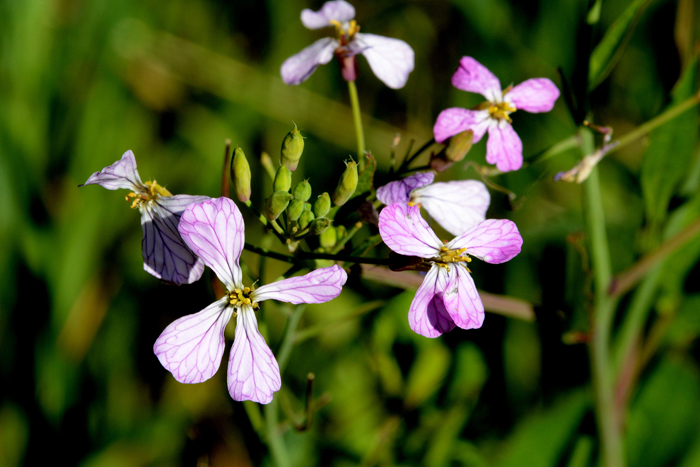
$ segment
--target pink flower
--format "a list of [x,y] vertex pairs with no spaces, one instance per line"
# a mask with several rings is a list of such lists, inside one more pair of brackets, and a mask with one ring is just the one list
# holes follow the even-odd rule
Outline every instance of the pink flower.
[[451,330],[456,326],[465,329],[479,328],[483,324],[484,308],[471,276],[471,272],[467,266],[472,256],[493,264],[503,263],[515,257],[521,251],[522,239],[515,224],[508,220],[486,220],[474,226],[448,243],[441,242],[422,217],[418,207],[396,203],[384,208],[379,216],[379,228],[382,239],[390,249],[399,254],[424,258],[430,267],[409,309],[408,318],[411,329],[421,335],[433,338]]
[[391,182],[377,189],[377,198],[384,204],[389,205],[395,203],[412,204],[422,206],[442,227],[453,235],[459,235],[485,219],[485,215],[490,203],[490,195],[486,187],[482,182],[474,180],[466,180],[432,183],[435,175],[433,172],[419,172],[403,179]]
[[552,81],[546,78],[529,79],[514,87],[502,91],[499,81],[488,69],[471,57],[463,57],[457,70],[452,78],[452,84],[459,89],[482,94],[488,100],[473,110],[458,108],[451,108],[441,111],[434,126],[434,134],[436,142],[442,142],[450,137],[467,130],[472,130],[474,134],[473,143],[477,143],[488,130],[488,136],[486,161],[491,164],[496,164],[497,168],[504,172],[518,170],[522,165],[523,160],[521,140],[511,126],[511,119],[509,115],[517,110],[522,110],[533,113],[547,112],[551,110],[560,93]]
[[330,62],[335,54],[343,65],[343,77],[349,81],[354,81],[356,73],[354,57],[358,54],[364,54],[374,74],[390,88],[398,89],[404,86],[410,73],[414,67],[414,51],[405,41],[372,34],[359,33],[360,28],[353,19],[355,15],[355,8],[344,0],[327,1],[318,12],[305,8],[301,14],[301,22],[309,29],[318,29],[335,25],[338,38],[322,38],[286,60],[281,67],[281,75],[285,84],[296,85],[308,79],[318,66]]
[[232,316],[237,316],[235,337],[229,360],[227,377],[229,393],[235,401],[250,400],[265,404],[271,402],[273,393],[281,388],[281,378],[278,363],[258,329],[255,313],[260,301],[272,299],[293,303],[323,303],[338,296],[347,278],[345,271],[337,265],[316,270],[303,276],[294,277],[259,287],[255,290],[243,286],[239,258],[244,245],[244,221],[234,202],[227,198],[219,198],[189,205],[183,214],[179,226],[180,234],[189,247],[212,269],[227,288],[227,294],[200,312],[182,317],[170,324],[155,342],[154,352],[163,366],[172,373],[176,380],[183,383],[198,383],[210,379],[218,370],[224,351],[224,329]]

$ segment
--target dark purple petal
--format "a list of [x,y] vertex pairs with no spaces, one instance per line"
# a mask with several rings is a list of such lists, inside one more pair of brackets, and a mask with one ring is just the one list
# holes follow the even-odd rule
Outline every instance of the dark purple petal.
[[334,265],[330,267],[318,269],[302,276],[293,277],[262,286],[253,292],[251,299],[255,302],[272,299],[296,304],[305,303],[323,303],[331,300],[339,295],[347,279],[347,274],[340,266]]
[[125,152],[120,160],[98,172],[93,173],[82,186],[93,184],[97,184],[109,190],[124,189],[128,189],[134,191],[139,191],[144,187],[137,171],[135,158],[132,151],[129,150]]
[[482,182],[474,180],[458,180],[460,181],[439,182],[414,191],[411,197],[412,201],[421,205],[442,227],[453,235],[459,235],[485,219],[485,215],[490,203],[490,195],[487,188]]
[[466,329],[481,328],[484,318],[484,307],[472,278],[470,274],[462,264],[458,263],[450,266],[450,270],[446,290],[443,296],[444,304],[447,311],[456,325],[461,328]]
[[415,332],[425,337],[434,338],[453,329],[455,325],[444,305],[442,296],[447,286],[447,276],[445,270],[441,267],[434,264],[427,274],[418,290],[409,310],[408,317],[410,327]]
[[298,53],[288,58],[281,66],[280,71],[283,80],[286,84],[293,85],[297,85],[309,78],[318,66],[327,63],[333,58],[335,50],[339,45],[335,39],[326,37],[318,40]]
[[238,313],[234,343],[231,350],[228,368],[228,389],[231,396],[235,401],[251,400],[259,403],[266,404],[272,401],[273,393],[279,390],[281,386],[281,378],[279,366],[272,352],[259,331],[255,314],[252,308],[246,305],[242,307]]
[[357,33],[353,42],[353,46],[360,49],[375,75],[390,88],[397,89],[404,87],[410,73],[414,68],[414,51],[407,43],[401,40],[372,34]]
[[510,124],[504,120],[501,120],[498,125],[489,128],[489,138],[487,142],[487,148],[486,161],[491,164],[495,164],[500,171],[505,172],[518,170],[522,167],[523,159],[522,153],[523,149],[522,143],[519,137]]
[[472,143],[475,144],[481,139],[486,132],[488,128],[497,122],[490,117],[488,110],[469,110],[461,108],[449,108],[442,111],[439,115],[433,129],[434,135],[437,142],[441,143],[453,136],[468,130],[472,130],[474,134]]
[[516,86],[504,96],[504,100],[513,104],[518,110],[522,110],[533,113],[546,112],[551,111],[560,93],[555,84],[550,80],[546,78],[536,78],[527,80]]
[[180,234],[187,245],[209,267],[216,273],[220,280],[226,284],[229,289],[242,286],[242,274],[239,264],[239,259],[244,243],[244,223],[240,212],[235,204],[231,199],[223,197],[196,203],[190,204],[182,215],[178,228]]
[[228,304],[228,296],[216,301],[200,312],[182,317],[170,324],[157,339],[154,345],[154,352],[163,366],[172,373],[174,378],[181,383],[199,383],[210,379],[218,370],[223,355],[225,343],[224,336],[224,329],[230,318],[233,310]]
[[478,224],[450,242],[447,247],[451,249],[467,249],[466,253],[489,263],[497,264],[508,261],[514,257],[520,252],[523,241],[515,223],[509,220],[501,219],[489,219]]
[[410,206],[400,203],[394,203],[384,208],[379,215],[379,228],[382,239],[387,246],[397,253],[409,256],[417,256],[425,258],[431,258],[438,255],[443,244],[438,238],[422,217],[418,206]]
[[333,20],[343,23],[352,20],[355,16],[355,10],[353,6],[344,0],[327,1],[318,12],[308,9],[301,10],[301,20],[304,26],[309,29],[318,29],[332,25],[330,21]]
[[482,94],[489,102],[500,102],[502,99],[502,92],[499,80],[484,66],[471,57],[465,56],[460,60],[460,64],[452,79],[453,86],[464,91],[472,92]]
[[387,205],[395,203],[408,203],[410,199],[410,193],[415,189],[423,187],[433,182],[435,176],[434,172],[419,172],[403,179],[391,182],[377,189],[376,195],[378,200]]

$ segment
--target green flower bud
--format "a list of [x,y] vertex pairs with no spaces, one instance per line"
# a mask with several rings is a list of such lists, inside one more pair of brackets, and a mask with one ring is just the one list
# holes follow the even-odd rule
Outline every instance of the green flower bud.
[[277,170],[274,180],[273,185],[273,189],[276,193],[278,191],[289,192],[291,187],[292,175],[290,169],[283,165]]
[[311,203],[305,202],[304,205],[304,211],[310,211],[312,210],[312,206]]
[[336,232],[337,240],[342,240],[347,234],[347,230],[344,225],[340,225],[336,227],[335,228]]
[[302,214],[299,219],[299,228],[302,230],[309,226],[310,223],[314,221],[315,217],[312,211],[308,210],[304,210]]
[[287,192],[281,191],[277,191],[270,196],[266,199],[265,210],[266,217],[270,220],[274,220],[278,218],[281,213],[285,210],[290,202],[293,198],[293,196]]
[[319,239],[320,244],[324,249],[328,249],[332,248],[336,245],[337,241],[337,232],[335,227],[331,226],[324,231],[320,234]]
[[315,217],[322,217],[326,215],[330,211],[331,205],[330,197],[328,193],[324,192],[317,198],[314,204],[313,210]]
[[241,148],[237,147],[234,152],[234,156],[231,162],[230,169],[230,176],[233,181],[237,198],[242,202],[248,202],[251,196],[251,171],[245,155]]
[[287,210],[287,215],[289,219],[293,221],[297,221],[303,213],[304,207],[304,201],[296,198],[289,203]]
[[467,130],[452,137],[445,152],[447,159],[453,162],[458,162],[462,160],[470,150],[472,146],[474,134],[472,130]]
[[330,227],[331,223],[330,219],[323,217],[318,217],[312,221],[309,227],[309,233],[313,235],[319,235],[326,231]]
[[346,168],[341,176],[338,184],[334,192],[333,199],[335,206],[341,206],[347,202],[354,193],[357,187],[358,181],[358,171],[356,161],[351,161],[346,164]]
[[312,193],[312,189],[308,181],[304,180],[296,185],[293,190],[293,194],[295,198],[300,199],[307,202],[310,198]]
[[294,130],[290,131],[285,137],[281,149],[281,155],[280,164],[287,167],[292,171],[296,170],[304,148],[304,142],[300,132],[296,126],[295,126]]

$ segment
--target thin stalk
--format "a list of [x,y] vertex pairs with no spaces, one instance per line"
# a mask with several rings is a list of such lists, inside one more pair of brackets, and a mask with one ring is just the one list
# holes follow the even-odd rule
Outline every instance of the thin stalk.
[[283,339],[276,354],[279,367],[282,374],[287,364],[296,339],[297,329],[299,323],[305,309],[305,305],[296,306],[288,319],[284,334]]
[[347,232],[346,236],[341,239],[333,248],[330,253],[333,254],[337,254],[354,235],[362,228],[363,224],[362,222],[357,222],[351,229],[351,230]]
[[231,140],[227,139],[225,142],[225,148],[223,168],[222,172],[221,187],[221,197],[230,197],[230,185],[229,164],[231,144]]
[[[435,139],[431,139],[422,146],[414,153],[403,161],[397,172],[399,176],[400,175],[405,172],[411,163],[426,150],[436,143]],[[410,148],[409,151],[410,153]]]
[[356,86],[354,81],[348,81],[348,86],[352,110],[356,136],[357,141],[358,155],[359,160],[362,161],[362,157],[365,152],[365,142],[363,130],[359,100]]
[[286,238],[284,238],[284,232],[281,228],[276,221],[269,222],[267,218],[255,208],[250,200],[249,200],[244,203],[249,209],[253,214],[254,216],[258,218],[261,223],[266,227],[271,226],[278,237],[283,243],[286,242]]
[[272,401],[264,407],[267,441],[268,446],[275,464],[279,467],[291,467],[291,463],[289,459],[288,452],[283,439],[282,434],[279,428],[278,415],[278,397],[274,397]]
[[298,256],[291,256],[271,251],[245,242],[244,249],[258,254],[294,264],[300,261],[307,260],[322,259],[326,259],[351,263],[382,265],[389,265],[391,261],[387,258],[368,258],[357,256],[335,255],[337,254],[325,253],[299,252]]

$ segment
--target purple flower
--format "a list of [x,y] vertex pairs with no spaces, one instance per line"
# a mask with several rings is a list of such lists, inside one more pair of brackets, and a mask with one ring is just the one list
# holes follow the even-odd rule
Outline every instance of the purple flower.
[[344,78],[349,81],[354,80],[356,74],[354,57],[358,54],[364,54],[374,74],[390,88],[398,89],[404,86],[410,73],[414,67],[414,51],[408,44],[400,40],[372,34],[359,33],[360,28],[354,20],[355,10],[353,6],[343,0],[327,1],[318,12],[305,8],[301,14],[301,22],[309,29],[318,29],[335,25],[337,38],[328,37],[320,39],[285,61],[281,67],[281,76],[286,84],[297,85],[309,78],[318,66],[330,62],[334,55],[342,62]]
[[510,260],[521,251],[522,239],[515,224],[508,220],[484,220],[444,245],[422,218],[418,207],[395,203],[383,209],[379,217],[379,228],[383,241],[396,253],[424,258],[430,267],[410,307],[408,316],[410,328],[417,333],[427,337],[436,337],[451,330],[456,326],[464,329],[479,328],[483,324],[484,308],[467,266],[473,256],[490,263],[498,264]]
[[186,244],[212,269],[227,288],[227,294],[200,312],[182,317],[170,324],[154,343],[154,352],[164,367],[171,372],[176,380],[183,383],[198,383],[210,379],[218,370],[224,351],[224,329],[232,316],[237,316],[235,337],[228,364],[228,390],[234,401],[251,400],[266,404],[272,400],[272,394],[282,387],[278,363],[258,329],[255,313],[260,301],[272,299],[293,303],[323,303],[338,296],[347,278],[345,271],[337,265],[316,270],[308,274],[279,281],[254,290],[243,286],[239,258],[244,245],[244,225],[242,216],[234,202],[227,198],[219,198],[192,204],[183,213],[179,226],[179,231]]
[[405,178],[389,183],[377,189],[377,198],[384,204],[402,203],[422,206],[442,227],[453,235],[459,235],[485,219],[485,215],[490,203],[490,195],[485,185],[481,182],[474,180],[466,180],[432,183],[435,176],[433,172],[420,172]]
[[124,189],[132,190],[125,199],[132,202],[131,207],[140,211],[143,234],[142,249],[145,270],[159,279],[179,285],[195,282],[202,276],[204,264],[183,242],[178,232],[177,227],[182,213],[189,204],[210,199],[204,196],[178,195],[174,196],[165,188],[159,185],[155,181],[142,182],[137,171],[135,158],[132,150],[127,150],[119,161],[91,175],[83,185],[97,184],[109,190]]
[[471,57],[463,57],[457,70],[452,78],[452,84],[459,89],[482,94],[488,100],[473,110],[458,108],[449,108],[440,113],[434,126],[434,134],[437,142],[442,142],[450,137],[467,130],[474,131],[473,143],[477,143],[488,130],[488,136],[486,161],[491,164],[496,164],[497,168],[504,172],[518,170],[522,165],[522,142],[511,126],[511,119],[509,115],[517,110],[522,110],[533,113],[547,112],[551,110],[560,93],[552,81],[546,78],[529,79],[514,87],[509,87],[502,91],[499,81],[488,69]]

